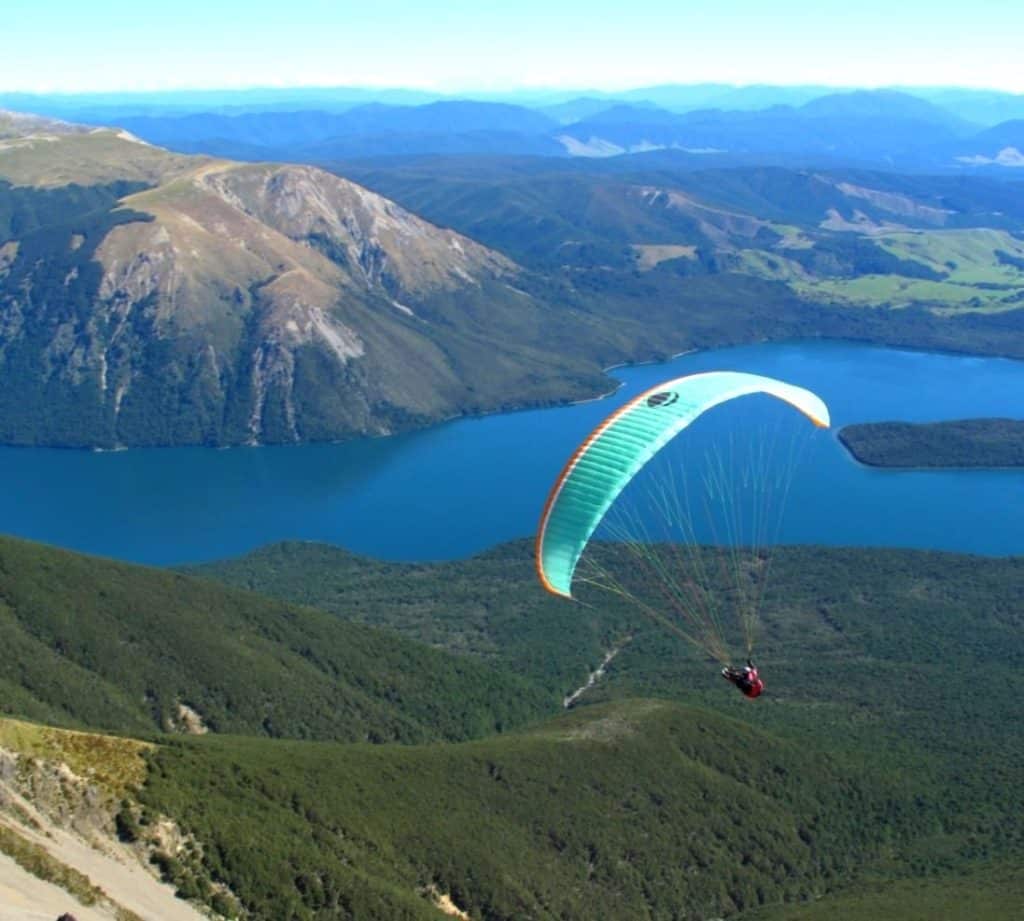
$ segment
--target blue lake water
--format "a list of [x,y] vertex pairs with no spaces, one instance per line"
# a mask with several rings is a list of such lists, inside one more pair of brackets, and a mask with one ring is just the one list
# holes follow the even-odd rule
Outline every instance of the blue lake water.
[[[605,416],[630,397],[666,378],[709,369],[748,370],[814,389],[831,408],[834,429],[808,439],[778,535],[781,542],[922,547],[1001,555],[1024,553],[1024,471],[884,471],[855,464],[835,438],[834,430],[849,423],[895,419],[921,421],[978,416],[1024,417],[1024,362],[882,349],[842,342],[766,344],[687,355],[665,364],[618,369],[612,373],[624,385],[610,398],[575,406],[462,420],[406,436],[339,444],[218,450],[199,448],[136,450],[112,453],[0,448],[0,531],[93,553],[153,564],[171,564],[230,556],[281,539],[319,540],[390,560],[432,560],[465,556],[507,539],[532,535],[549,486],[576,445]],[[721,406],[711,427],[739,425],[753,410]]]

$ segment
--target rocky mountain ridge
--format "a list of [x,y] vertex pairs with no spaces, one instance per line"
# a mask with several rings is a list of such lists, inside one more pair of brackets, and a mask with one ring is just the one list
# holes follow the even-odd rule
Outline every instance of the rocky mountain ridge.
[[[464,412],[490,408],[530,380],[557,378],[565,363],[551,346],[569,333],[563,316],[524,287],[522,268],[454,231],[434,226],[394,203],[342,178],[308,166],[249,164],[168,153],[116,131],[52,131],[46,120],[6,120],[0,155],[0,366],[13,387],[0,432],[3,441],[67,444],[253,443],[328,439],[390,432]],[[83,424],[25,426],[16,406],[52,404],[55,398],[74,408]],[[569,375],[597,377],[580,364]],[[593,387],[583,379],[567,390]]]

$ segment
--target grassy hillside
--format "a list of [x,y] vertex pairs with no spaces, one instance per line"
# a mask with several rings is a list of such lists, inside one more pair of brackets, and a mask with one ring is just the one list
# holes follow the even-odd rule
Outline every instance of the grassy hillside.
[[[641,157],[614,172],[603,163],[572,168],[509,161],[501,167],[467,169],[441,158],[386,165],[344,165],[351,175],[438,222],[455,227],[529,265],[548,272],[564,272],[577,284],[598,268],[603,273],[649,272],[662,263],[675,274],[677,297],[688,303],[693,275],[738,276],[778,282],[801,303],[835,307],[834,313],[804,318],[803,335],[838,336],[843,325],[857,322],[844,312],[865,307],[915,308],[940,316],[1020,310],[1024,304],[1024,274],[1019,231],[1024,220],[1024,196],[1020,186],[977,178],[917,177],[855,171],[810,171],[763,167],[705,171],[658,169]],[[904,319],[896,312],[885,314],[883,327],[891,337],[908,334]],[[733,327],[727,314],[720,316],[719,331],[724,334]],[[676,320],[693,329],[689,310],[681,310]],[[733,292],[742,304],[744,292],[738,284]]]
[[151,743],[101,734],[58,729],[24,721],[2,718],[0,722],[0,747],[26,757],[64,763],[79,777],[85,777],[112,797],[120,797],[143,784],[147,775],[145,754],[154,748]]
[[22,541],[0,540],[0,712],[56,723],[135,733],[204,726],[213,731],[289,737],[370,741],[458,739],[494,732],[553,711],[558,698],[504,672],[367,627],[341,622],[336,617],[176,574],[87,557]]
[[[187,849],[197,846],[166,817],[147,812],[147,840],[131,833],[131,816],[143,812],[133,795],[146,781],[153,744],[125,737],[61,729],[0,717],[0,858],[0,891],[0,903],[17,917],[53,918],[58,916],[123,921],[202,921],[207,915],[175,898],[183,894],[158,881],[156,869],[147,873],[143,866],[167,847]],[[207,888],[205,901],[219,908],[230,907],[230,895],[222,888]]]

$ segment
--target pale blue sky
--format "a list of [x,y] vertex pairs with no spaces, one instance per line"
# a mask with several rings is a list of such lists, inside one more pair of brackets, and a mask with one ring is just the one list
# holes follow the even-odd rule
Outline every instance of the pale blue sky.
[[553,0],[412,2],[408,0],[296,0],[269,3],[258,0],[170,0],[160,4],[138,0],[3,0],[0,28],[0,91],[74,91],[316,85],[408,86],[447,91],[547,86],[615,89],[666,82],[809,83],[839,86],[960,85],[1024,92],[1024,1],[976,0],[951,4],[942,0],[723,0],[651,2]]

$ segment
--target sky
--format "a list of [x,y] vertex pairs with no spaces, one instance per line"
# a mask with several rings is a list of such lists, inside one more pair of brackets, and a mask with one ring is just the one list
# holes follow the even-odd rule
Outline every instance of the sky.
[[530,87],[620,89],[665,83],[814,84],[833,86],[963,86],[1024,92],[1021,40],[1024,30],[1024,4],[1016,0],[854,0],[751,0],[615,2],[604,0],[492,0],[432,2],[405,0],[180,0],[159,4],[125,0],[4,0],[0,44],[0,92],[75,92],[290,86],[399,86],[444,92],[509,90]]

